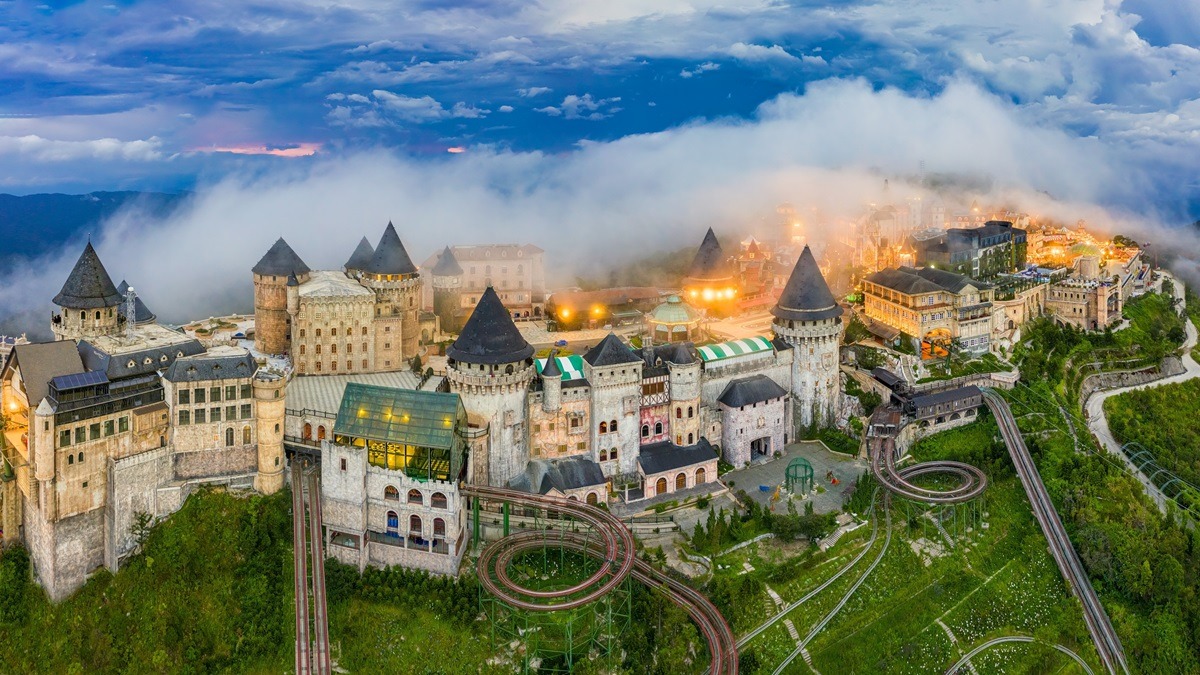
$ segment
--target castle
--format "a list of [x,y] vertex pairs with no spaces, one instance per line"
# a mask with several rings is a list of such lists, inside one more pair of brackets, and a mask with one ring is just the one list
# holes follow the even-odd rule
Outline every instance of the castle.
[[[16,345],[0,370],[0,401],[6,417],[0,479],[4,541],[25,540],[39,581],[55,601],[75,591],[100,566],[115,571],[135,545],[138,526],[176,511],[198,486],[215,484],[273,493],[284,485],[287,459],[298,455],[320,460],[326,547],[331,556],[357,566],[398,564],[454,574],[469,540],[463,483],[505,486],[594,503],[650,499],[716,481],[718,455],[737,467],[784,449],[801,428],[834,423],[842,401],[838,360],[842,313],[806,246],[772,311],[774,335],[696,346],[692,330],[671,331],[668,320],[683,310],[676,298],[637,350],[612,333],[583,354],[554,354],[538,359],[494,286],[486,287],[448,352],[445,376],[421,377],[400,365],[416,351],[421,277],[390,223],[376,248],[363,240],[340,272],[312,271],[281,238],[253,268],[257,352],[290,355],[292,368],[238,346],[206,346],[161,324],[126,284],[116,287],[89,243],[54,301],[54,342]],[[694,278],[716,278],[708,266],[727,266],[707,236],[691,272]],[[446,251],[433,277],[447,279],[460,267]],[[436,290],[458,292],[458,284],[436,284]]]

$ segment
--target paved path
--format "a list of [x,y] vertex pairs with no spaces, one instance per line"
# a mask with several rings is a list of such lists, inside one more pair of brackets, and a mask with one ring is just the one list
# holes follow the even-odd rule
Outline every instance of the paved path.
[[[1197,329],[1191,321],[1187,320],[1185,326],[1187,334],[1182,359],[1185,370],[1182,374],[1161,379],[1153,382],[1097,392],[1088,399],[1085,405],[1089,428],[1111,454],[1119,458],[1143,486],[1147,493],[1163,513],[1167,512],[1166,505],[1169,500],[1148,477],[1143,474],[1121,449],[1121,445],[1112,434],[1103,411],[1104,402],[1110,397],[1134,390],[1141,390],[1185,381],[1200,376],[1200,366],[1191,355],[1192,349],[1196,346],[1198,338]],[[1184,287],[1182,282],[1172,278],[1176,296],[1181,300],[1180,307],[1183,312]]]

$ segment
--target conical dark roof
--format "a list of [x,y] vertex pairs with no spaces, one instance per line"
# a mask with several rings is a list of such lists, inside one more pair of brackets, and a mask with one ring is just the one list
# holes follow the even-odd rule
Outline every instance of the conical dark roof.
[[[135,290],[135,315],[134,320],[135,324],[142,324],[152,322],[156,319],[156,315],[144,304],[140,295],[137,295]],[[124,279],[117,288],[118,293],[124,298],[130,286]],[[126,305],[123,301],[119,308],[120,313],[128,319],[126,315]]]
[[711,226],[707,231],[703,240],[689,269],[688,278],[703,280],[722,280],[730,278],[732,274],[727,258],[720,245]]
[[120,295],[90,242],[89,241],[59,293],[53,299],[54,304],[61,307],[73,309],[94,309],[119,305],[123,299]]
[[403,245],[397,233],[393,224],[389,222],[377,247],[370,262],[363,271],[374,274],[387,275],[401,275],[417,273],[417,268],[412,262]]
[[300,275],[307,274],[310,269],[281,236],[271,247],[252,269],[253,273],[262,276],[286,276],[293,273]]
[[364,270],[371,261],[374,254],[374,250],[366,237],[363,237],[358,244],[350,257],[344,265],[344,269],[348,271],[353,270]]
[[296,275],[293,271],[287,278],[286,287],[298,287],[300,284]]
[[640,362],[642,359],[636,354],[618,337],[611,331],[603,340],[585,354],[583,358],[594,367],[598,367]]
[[560,369],[557,364],[557,360],[556,356],[557,350],[552,350],[548,356],[547,361],[542,371],[542,377],[547,379],[560,378],[562,374]]
[[811,321],[833,318],[841,315],[844,311],[837,303],[822,274],[809,247],[805,246],[777,303],[772,309],[772,314],[777,318],[790,320]]
[[510,315],[493,288],[489,286],[484,292],[458,338],[447,350],[447,357],[461,362],[488,365],[519,362],[532,357],[534,350],[518,331]]
[[462,275],[464,270],[459,264],[448,245],[439,257],[432,270],[432,275],[437,276],[457,276]]

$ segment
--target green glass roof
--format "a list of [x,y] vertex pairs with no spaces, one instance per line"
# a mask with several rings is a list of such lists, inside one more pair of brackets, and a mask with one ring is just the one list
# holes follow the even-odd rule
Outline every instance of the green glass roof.
[[453,448],[455,444],[455,432],[467,423],[465,410],[457,394],[392,388],[348,382],[334,427],[334,433],[371,440],[433,448]]

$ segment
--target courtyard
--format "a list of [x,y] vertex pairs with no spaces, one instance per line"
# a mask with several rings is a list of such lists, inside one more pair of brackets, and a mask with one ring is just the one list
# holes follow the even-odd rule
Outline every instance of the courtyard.
[[[753,499],[762,505],[771,507],[773,497],[779,487],[779,499],[775,504],[777,508],[786,509],[787,492],[784,484],[787,467],[794,458],[802,457],[813,466],[813,490],[806,496],[795,496],[798,511],[804,511],[804,502],[811,501],[815,513],[828,513],[840,511],[847,491],[852,489],[858,476],[867,469],[866,461],[831,452],[822,443],[815,441],[802,441],[788,445],[781,457],[723,474],[722,481],[733,490],[743,490]],[[836,485],[831,482],[830,475],[838,481]],[[768,490],[764,491],[759,486],[766,486]]]

